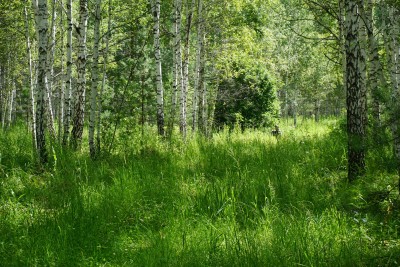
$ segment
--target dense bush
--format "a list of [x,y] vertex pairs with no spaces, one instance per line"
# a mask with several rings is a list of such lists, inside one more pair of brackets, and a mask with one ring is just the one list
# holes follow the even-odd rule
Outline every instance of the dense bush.
[[[242,129],[250,127],[254,128],[273,123],[271,119],[275,113],[273,105],[275,99],[274,88],[268,77],[267,73],[262,69],[256,66],[251,68],[243,68],[237,67],[235,74],[230,77],[224,79],[219,86],[215,109],[215,124],[217,128],[221,128],[222,126],[226,125],[232,128],[235,124],[239,125]],[[267,121],[265,118],[269,118]]]

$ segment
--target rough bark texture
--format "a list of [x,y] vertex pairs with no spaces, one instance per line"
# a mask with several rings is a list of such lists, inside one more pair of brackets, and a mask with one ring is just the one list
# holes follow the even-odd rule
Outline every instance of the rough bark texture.
[[90,108],[89,125],[89,144],[90,154],[93,159],[96,155],[96,148],[94,139],[95,131],[95,124],[97,108],[98,72],[99,47],[100,35],[101,8],[101,0],[97,0],[96,3],[95,13],[94,30],[94,38],[93,53],[92,74],[91,97],[90,101],[90,105],[91,109]]
[[152,1],[150,0],[152,7],[153,16],[154,22],[153,30],[154,40],[154,48],[156,67],[156,75],[157,97],[157,119],[158,135],[164,136],[165,132],[164,127],[164,97],[163,95],[164,93],[162,75],[162,66],[160,46],[160,0],[156,0]]
[[67,43],[66,47],[67,51],[66,65],[66,76],[65,81],[66,85],[65,90],[64,117],[64,121],[63,142],[62,140],[63,145],[67,145],[69,138],[70,132],[71,110],[72,83],[72,0],[67,0],[66,4],[67,16],[67,26],[68,24],[67,33]]
[[47,52],[47,37],[48,27],[47,0],[39,0],[38,3],[37,19],[38,43],[38,53],[39,57],[38,68],[38,79],[37,100],[36,104],[37,108],[36,116],[37,126],[37,137],[36,135],[39,159],[41,163],[47,163],[47,155],[45,135],[46,121],[46,109],[45,105],[47,88],[46,70]]
[[61,57],[60,61],[61,68],[60,72],[62,76],[60,80],[59,92],[58,109],[58,141],[60,145],[62,141],[62,140],[64,120],[64,113],[65,91],[65,84],[66,80],[65,79],[66,75],[64,73],[64,58],[65,54],[64,47],[64,21],[63,2],[64,1],[60,0],[60,6],[61,10],[60,14],[60,18],[61,48]]
[[80,148],[82,142],[82,138],[84,126],[85,101],[86,87],[86,38],[88,15],[87,4],[87,0],[80,0],[79,25],[77,29],[76,29],[78,37],[77,67],[77,74],[78,72],[77,82],[76,97],[75,102],[73,124],[71,146],[76,149]]
[[56,2],[57,1],[53,0],[52,7],[51,31],[50,35],[50,39],[48,44],[47,59],[46,73],[47,79],[47,85],[46,102],[47,110],[49,132],[54,139],[55,137],[54,116],[52,96],[53,92],[53,85],[54,67],[53,69],[54,63],[55,50],[56,34],[56,23],[55,23],[57,15],[56,8]]
[[362,80],[363,76],[361,72],[363,67],[360,63],[362,58],[359,40],[359,21],[358,8],[361,2],[357,1],[345,1],[346,19],[345,45],[346,49],[346,83],[347,93],[346,97],[347,111],[348,154],[348,178],[351,182],[365,173],[365,152],[366,116],[366,95],[365,88],[362,87]]

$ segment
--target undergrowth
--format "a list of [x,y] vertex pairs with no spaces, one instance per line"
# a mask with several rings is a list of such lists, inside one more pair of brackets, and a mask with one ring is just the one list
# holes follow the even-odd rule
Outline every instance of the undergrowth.
[[96,160],[89,159],[86,147],[79,153],[53,144],[50,150],[52,156],[49,165],[39,171],[33,160],[31,140],[23,126],[17,126],[0,134],[0,263],[5,266],[256,266],[392,266],[400,264],[399,215],[395,170],[388,146],[370,150],[367,161],[367,176],[351,185],[346,182],[346,139],[338,123],[331,119],[318,124],[305,120],[296,128],[282,125],[283,135],[277,138],[269,134],[269,130],[223,131],[210,138],[192,136],[185,142],[175,135],[170,142],[157,138],[153,128],[146,129],[147,135],[141,136],[139,130],[117,138],[113,153],[105,153]]

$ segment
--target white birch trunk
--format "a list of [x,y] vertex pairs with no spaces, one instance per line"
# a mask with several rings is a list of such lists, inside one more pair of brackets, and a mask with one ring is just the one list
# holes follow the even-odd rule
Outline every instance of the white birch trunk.
[[25,32],[26,44],[29,76],[28,75],[29,83],[29,87],[30,85],[29,92],[30,99],[29,102],[29,113],[31,126],[31,130],[34,150],[36,150],[36,128],[35,107],[34,89],[33,76],[32,56],[31,47],[29,28],[29,19],[28,12],[26,6],[24,7],[25,23]]
[[173,56],[173,84],[172,101],[171,108],[170,119],[168,127],[168,135],[171,136],[173,131],[176,114],[177,106],[178,92],[181,92],[183,87],[182,63],[181,42],[181,18],[182,0],[174,0],[174,12],[173,33],[174,35],[173,46],[174,51]]
[[66,47],[67,51],[66,66],[66,76],[65,80],[66,86],[65,90],[64,117],[64,121],[63,142],[62,140],[63,145],[67,145],[70,133],[71,109],[72,84],[72,25],[72,0],[67,0],[66,4],[67,16],[67,43]]
[[198,94],[198,127],[199,131],[203,134],[207,134],[207,116],[206,111],[207,105],[206,101],[207,101],[207,89],[205,81],[205,48],[204,44],[205,40],[205,25],[202,6],[202,0],[199,0],[199,21],[198,42],[197,46],[198,52],[198,77],[197,88],[196,90]]
[[195,132],[197,127],[198,112],[199,104],[199,93],[201,85],[201,62],[202,50],[203,42],[202,44],[203,36],[203,28],[202,23],[203,25],[202,10],[202,0],[198,0],[198,20],[197,43],[196,53],[195,76],[195,80],[193,97],[193,101],[192,124],[192,131]]
[[83,132],[84,124],[85,102],[86,86],[86,38],[88,15],[87,4],[87,0],[80,0],[79,25],[76,30],[77,31],[78,39],[77,64],[77,71],[78,75],[77,80],[77,86],[74,113],[72,135],[72,147],[76,149],[80,148],[82,141]]
[[15,107],[14,106],[15,99],[16,95],[15,81],[12,81],[12,87],[9,98],[8,108],[7,126],[9,128],[11,127],[13,120],[13,112]]
[[189,84],[189,67],[190,45],[190,36],[192,20],[193,15],[193,11],[195,4],[195,0],[187,0],[192,2],[187,8],[185,40],[184,48],[184,52],[183,59],[184,57],[183,65],[182,78],[183,82],[181,90],[180,109],[180,131],[184,139],[186,138],[187,130],[187,116],[186,112],[187,108],[187,96]]
[[47,11],[47,0],[39,0],[38,3],[37,16],[37,20],[38,44],[39,65],[38,66],[38,78],[37,100],[36,104],[37,108],[36,115],[37,129],[36,133],[37,145],[38,153],[40,162],[43,163],[47,162],[47,153],[45,136],[46,120],[46,105],[47,79],[46,73],[47,49],[48,16]]
[[348,178],[351,182],[365,173],[365,148],[366,126],[365,116],[366,112],[366,99],[365,88],[362,87],[363,81],[361,80],[363,77],[362,72],[363,68],[362,63],[362,58],[359,40],[359,14],[360,0],[349,1],[345,1],[346,13],[346,32],[345,36],[346,52],[346,83],[347,93],[346,97],[347,109],[347,122],[348,144]]
[[92,69],[92,76],[91,95],[90,104],[89,129],[89,140],[90,156],[95,159],[96,153],[96,148],[94,139],[95,131],[95,127],[97,107],[98,73],[99,46],[100,38],[100,32],[101,10],[101,0],[97,0],[95,10],[94,33],[93,58]]
[[157,120],[158,134],[162,136],[165,134],[164,129],[164,104],[163,95],[164,93],[162,77],[162,70],[160,44],[160,0],[155,0],[153,1],[149,0],[152,5],[152,9],[154,22],[153,32],[154,36],[154,48],[156,67],[156,75],[157,97]]
[[55,44],[56,26],[55,22],[57,15],[55,5],[56,5],[55,0],[53,0],[52,12],[51,29],[50,38],[47,56],[47,64],[46,68],[47,84],[47,88],[46,103],[47,109],[48,123],[49,131],[52,137],[55,138],[54,116],[52,100],[53,81],[54,71],[54,67],[53,69],[54,64]]
[[63,124],[64,116],[64,110],[65,92],[65,88],[66,76],[64,73],[64,27],[63,4],[63,0],[60,0],[60,7],[61,9],[60,16],[61,44],[61,68],[60,72],[62,77],[60,80],[59,98],[58,113],[58,141],[61,145],[63,131],[63,127],[64,123]]

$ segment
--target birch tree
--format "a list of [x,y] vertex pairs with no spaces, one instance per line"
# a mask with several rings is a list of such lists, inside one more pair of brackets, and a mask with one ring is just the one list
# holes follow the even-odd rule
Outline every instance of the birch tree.
[[178,95],[179,90],[182,94],[183,82],[182,62],[181,41],[181,18],[182,0],[174,0],[174,8],[173,31],[174,38],[173,43],[173,86],[172,99],[170,119],[168,127],[168,135],[171,136],[173,129],[176,115]]
[[361,85],[362,83],[362,66],[360,66],[361,58],[361,52],[359,38],[359,10],[361,2],[356,0],[345,1],[346,20],[345,35],[346,63],[346,82],[347,94],[346,98],[347,108],[347,123],[348,145],[348,177],[349,181],[352,181],[365,173],[365,155],[366,115],[366,95],[364,89]]
[[48,122],[49,130],[53,138],[55,138],[54,115],[52,96],[53,92],[54,70],[55,45],[56,43],[56,20],[57,16],[56,5],[56,0],[52,0],[52,11],[50,31],[50,39],[48,43],[48,47],[46,73],[48,83],[47,90],[47,94],[46,98],[47,106]]
[[39,58],[38,63],[37,94],[36,107],[37,105],[36,118],[37,126],[36,133],[37,147],[38,151],[39,159],[41,163],[47,163],[47,153],[45,136],[46,120],[46,107],[45,105],[47,89],[46,63],[47,59],[47,49],[48,15],[47,0],[38,0],[37,21],[36,29],[38,33],[38,52]]
[[98,73],[99,46],[100,38],[100,32],[101,10],[101,0],[97,0],[96,3],[95,10],[94,33],[93,55],[92,72],[91,96],[90,103],[89,131],[89,144],[90,154],[93,159],[96,155],[96,148],[94,139],[95,131],[96,114],[98,107],[97,107]]
[[195,79],[193,97],[193,101],[192,124],[192,132],[196,131],[197,125],[198,114],[199,96],[199,89],[201,86],[201,67],[202,47],[203,46],[202,39],[202,34],[203,36],[202,29],[203,20],[202,17],[202,4],[203,6],[202,0],[198,0],[198,6],[197,10],[198,14],[197,37],[196,53],[195,74]]
[[35,107],[34,89],[33,76],[33,68],[32,59],[31,44],[30,37],[29,24],[29,20],[28,11],[26,6],[24,6],[24,23],[25,29],[26,49],[27,53],[28,69],[29,91],[29,115],[30,119],[33,144],[34,149],[36,149],[36,128]]
[[78,38],[77,59],[77,74],[78,72],[77,80],[76,97],[75,102],[73,123],[72,136],[72,147],[76,149],[81,147],[84,124],[85,103],[86,85],[86,39],[88,15],[87,4],[87,0],[80,0],[79,21],[79,25],[76,29],[77,34]]
[[195,0],[187,0],[188,5],[187,6],[186,25],[184,45],[183,64],[182,81],[183,81],[181,90],[180,99],[180,131],[184,139],[186,138],[187,130],[187,98],[189,83],[189,68],[190,46],[190,39],[191,27],[192,23],[193,11],[195,4]]
[[64,122],[63,136],[63,140],[62,142],[65,146],[68,142],[70,132],[71,110],[72,83],[72,27],[73,29],[72,20],[72,0],[66,0],[67,26],[67,43],[66,47],[67,51],[66,66],[66,74],[65,83],[66,85],[65,90],[64,117],[63,124]]
[[193,126],[192,128],[194,131],[197,126],[196,124],[198,123],[198,128],[202,134],[206,133],[207,120],[206,109],[206,100],[207,94],[205,80],[204,78],[205,74],[205,51],[204,47],[205,35],[205,23],[203,13],[203,4],[202,0],[199,0],[198,5],[198,26],[197,41],[196,72],[196,78],[194,98],[193,121]]
[[150,0],[150,4],[152,5],[153,19],[154,24],[153,28],[154,44],[154,49],[156,68],[156,73],[157,99],[157,122],[158,134],[162,136],[165,134],[164,129],[164,101],[163,97],[164,93],[162,75],[162,66],[160,46],[160,0]]
[[64,112],[65,92],[65,88],[66,76],[64,72],[64,58],[65,54],[64,43],[64,34],[65,36],[64,27],[64,19],[63,4],[63,0],[60,0],[60,10],[61,8],[60,17],[60,25],[61,41],[60,39],[61,47],[61,60],[60,64],[61,68],[60,73],[62,77],[60,80],[59,92],[58,109],[58,141],[61,145],[62,140],[64,121],[63,123],[64,117]]

